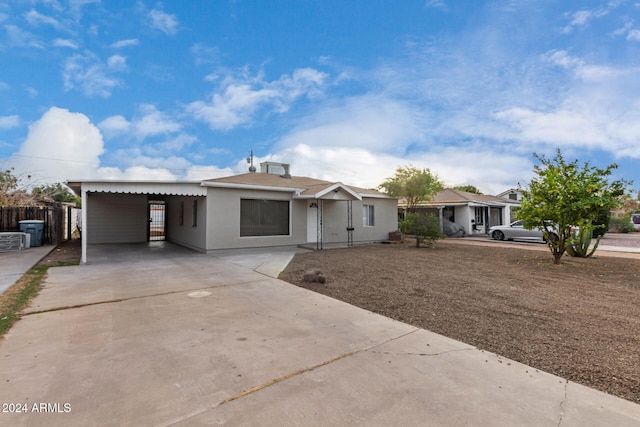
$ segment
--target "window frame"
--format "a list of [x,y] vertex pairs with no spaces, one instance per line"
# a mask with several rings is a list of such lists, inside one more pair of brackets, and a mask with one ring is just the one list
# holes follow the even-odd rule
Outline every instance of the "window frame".
[[[239,232],[240,238],[275,237],[291,236],[292,208],[291,200],[266,199],[248,198],[240,198]],[[259,223],[249,223],[245,221],[248,219],[253,220],[257,219]],[[271,205],[276,210],[269,211],[267,210]],[[244,209],[253,209],[253,212],[245,212]],[[285,226],[284,222],[278,224],[277,221],[287,221]],[[250,204],[256,204],[256,206],[247,206]],[[283,208],[286,203],[286,209]],[[272,230],[276,230],[275,234]],[[282,218],[277,217],[282,215]]]
[[363,227],[375,227],[375,205],[369,204],[363,204]]

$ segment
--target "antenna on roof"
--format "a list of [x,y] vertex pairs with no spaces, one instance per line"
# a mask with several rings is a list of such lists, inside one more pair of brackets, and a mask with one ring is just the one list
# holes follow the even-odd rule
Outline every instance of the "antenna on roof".
[[249,171],[250,172],[256,172],[256,168],[253,164],[253,160],[254,156],[253,154],[253,150],[251,150],[250,155],[250,157],[247,157],[247,163],[250,164]]

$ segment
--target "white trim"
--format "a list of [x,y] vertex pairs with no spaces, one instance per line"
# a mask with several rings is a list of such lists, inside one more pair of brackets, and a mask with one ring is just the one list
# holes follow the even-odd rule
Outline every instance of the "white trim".
[[206,188],[202,187],[200,182],[160,181],[106,181],[68,181],[67,185],[75,190],[80,189],[81,191],[110,193],[133,194],[157,194],[168,195],[191,196],[206,196],[207,192]]
[[347,186],[339,182],[338,182],[330,186],[315,194],[313,198],[320,199],[324,198],[328,194],[337,190],[343,190],[349,194],[353,197],[358,200],[362,200],[362,196]]
[[234,189],[259,190],[270,191],[287,192],[294,193],[297,195],[306,190],[304,189],[289,187],[282,187],[261,185],[247,184],[232,183],[210,182],[202,182],[201,185],[205,187],[223,188]]
[[363,198],[369,198],[388,199],[394,199],[398,200],[398,198],[391,197],[384,194],[361,193],[357,193]]
[[81,230],[81,263],[86,265],[87,259],[87,244],[88,246],[87,221],[88,199],[86,190],[82,190],[81,195],[81,213],[82,217]]

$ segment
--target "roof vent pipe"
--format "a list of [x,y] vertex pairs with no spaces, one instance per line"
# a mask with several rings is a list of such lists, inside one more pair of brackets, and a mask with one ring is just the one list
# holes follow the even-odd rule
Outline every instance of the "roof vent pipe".
[[280,176],[287,179],[289,179],[291,178],[290,171],[290,165],[288,164],[284,164],[282,165],[284,169],[284,174]]
[[251,156],[247,158],[247,163],[250,164],[249,171],[250,173],[256,172],[256,168],[253,163],[254,158],[253,151],[254,150],[251,150],[250,155]]

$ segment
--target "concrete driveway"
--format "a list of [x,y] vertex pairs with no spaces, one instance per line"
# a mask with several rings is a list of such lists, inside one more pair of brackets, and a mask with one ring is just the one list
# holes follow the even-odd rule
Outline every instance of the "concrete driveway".
[[0,425],[97,426],[302,425],[435,425],[636,426],[640,424],[640,406],[605,394],[441,336],[372,313],[274,279],[294,252],[230,252],[211,255],[197,254],[174,245],[91,247],[92,263],[84,266],[50,268],[46,286],[29,310],[0,343]]

